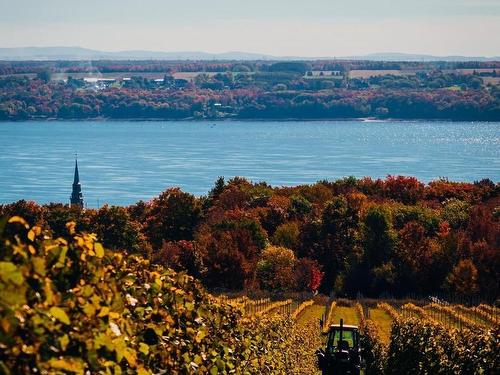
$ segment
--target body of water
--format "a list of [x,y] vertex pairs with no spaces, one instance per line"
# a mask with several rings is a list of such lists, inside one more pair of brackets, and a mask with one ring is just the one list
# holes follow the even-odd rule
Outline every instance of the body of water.
[[80,176],[85,201],[90,208],[105,203],[123,205],[150,199],[169,187],[176,186],[197,195],[205,194],[210,190],[218,176],[243,176],[255,182],[265,181],[273,185],[297,185],[325,179],[332,180],[346,176],[382,178],[389,174],[412,175],[425,182],[442,177],[458,181],[471,181],[488,178],[496,182],[500,180],[500,123],[402,122],[325,121],[321,122],[251,122],[243,121],[207,122],[130,122],[126,121],[92,122],[0,122],[0,203],[7,203],[21,199],[34,200],[40,203],[69,201],[74,167],[74,153],[78,152]]

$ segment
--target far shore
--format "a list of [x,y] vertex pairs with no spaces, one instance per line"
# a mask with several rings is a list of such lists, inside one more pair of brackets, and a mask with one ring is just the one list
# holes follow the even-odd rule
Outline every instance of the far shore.
[[102,117],[82,118],[78,119],[72,118],[67,119],[54,117],[48,118],[19,119],[6,119],[0,120],[0,124],[3,123],[42,122],[134,122],[376,122],[386,123],[393,122],[406,122],[410,123],[419,122],[432,122],[436,123],[443,122],[472,123],[482,122],[485,123],[496,123],[500,120],[455,119],[423,118],[376,118],[372,117],[354,118],[240,118],[236,117],[218,118],[201,118],[191,117],[175,119],[171,118],[116,118]]

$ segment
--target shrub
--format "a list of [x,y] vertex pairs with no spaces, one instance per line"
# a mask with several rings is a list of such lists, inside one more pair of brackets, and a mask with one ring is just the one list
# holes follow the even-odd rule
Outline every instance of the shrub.
[[25,233],[20,232],[15,241],[0,239],[0,373],[106,373],[147,374],[163,372],[171,374],[184,373],[285,373],[287,342],[280,337],[283,333],[288,334],[290,323],[282,319],[243,320],[239,311],[230,305],[221,303],[206,293],[199,283],[188,276],[150,263],[142,258],[105,250],[92,234],[74,233],[74,223],[68,223],[69,234],[64,238],[53,239],[39,227],[31,227],[20,217],[12,217],[8,226],[19,225],[25,229]]

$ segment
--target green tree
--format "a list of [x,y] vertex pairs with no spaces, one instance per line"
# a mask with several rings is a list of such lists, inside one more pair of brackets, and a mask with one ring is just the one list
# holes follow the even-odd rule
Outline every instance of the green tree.
[[51,72],[48,70],[44,70],[37,73],[37,78],[45,82],[46,83],[50,82],[51,78]]
[[299,227],[297,222],[286,222],[288,223],[281,224],[276,230],[272,238],[272,242],[274,245],[281,246],[292,249],[296,249],[298,245],[300,238],[300,232]]
[[178,188],[172,188],[160,194],[160,196],[152,201],[146,222],[146,232],[152,245],[158,250],[162,245],[163,241],[168,241],[189,240],[193,239],[195,229],[198,224],[201,217],[201,210],[199,202],[193,195],[183,192]]
[[88,227],[82,219],[82,208],[79,206],[71,206],[67,204],[55,203],[50,203],[44,207],[44,218],[54,237],[56,238],[61,236],[63,237],[67,235],[66,223],[72,221],[76,222],[79,231],[88,231]]
[[469,216],[470,210],[470,206],[468,203],[458,199],[450,198],[443,202],[442,219],[448,222],[452,228],[456,229],[465,227],[467,223]]
[[[392,275],[393,266],[387,263],[392,259],[396,247],[397,237],[392,227],[391,215],[389,209],[383,206],[371,206],[368,210],[363,221],[363,230],[362,237],[364,256],[364,267],[367,272],[371,272],[378,268],[377,276],[384,275]],[[367,285],[369,290],[373,293],[378,293],[384,290],[379,290],[373,285]],[[370,284],[369,278],[364,280]],[[371,273],[372,277],[376,275]]]
[[94,214],[91,220],[91,227],[107,248],[125,250],[133,252],[140,252],[147,253],[149,248],[141,232],[140,224],[132,220],[128,212],[124,207],[105,205]]
[[359,217],[357,207],[351,206],[345,196],[339,196],[328,202],[322,214],[321,227],[321,252],[317,258],[320,263],[324,265],[323,269],[324,273],[323,285],[326,290],[333,287],[335,281],[339,275],[348,269],[351,262],[352,255],[356,252],[357,242],[357,235],[359,223]]

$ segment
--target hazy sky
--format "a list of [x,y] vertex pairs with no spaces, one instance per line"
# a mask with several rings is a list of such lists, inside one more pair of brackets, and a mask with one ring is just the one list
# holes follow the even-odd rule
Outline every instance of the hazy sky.
[[500,56],[500,0],[225,0],[0,0],[0,47],[41,46],[77,46],[110,51],[126,50],[199,51],[215,52],[242,51],[276,55],[313,56],[341,56],[383,52],[425,53],[439,55]]

